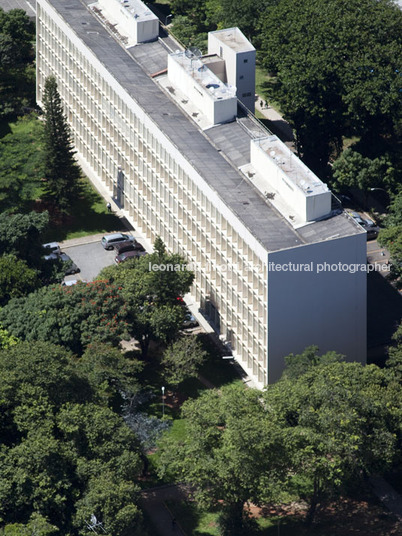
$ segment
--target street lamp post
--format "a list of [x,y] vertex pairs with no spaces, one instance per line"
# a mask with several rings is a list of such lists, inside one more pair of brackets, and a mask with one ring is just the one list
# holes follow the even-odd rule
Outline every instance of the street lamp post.
[[165,410],[165,387],[163,386],[161,387],[162,395],[162,415],[164,418]]
[[168,25],[170,21],[168,20],[174,15],[170,14],[166,16],[165,21],[165,26],[167,26]]
[[379,199],[377,197],[376,201],[378,205],[382,212],[386,212],[387,204],[388,206],[392,199],[391,195],[386,189],[378,187],[373,187],[368,189],[371,192],[379,191],[382,192],[386,195],[386,199],[383,195],[379,196],[378,195]]
[[373,187],[369,189],[371,190],[369,191],[382,191],[388,194],[387,190],[386,190],[382,188],[377,187]]

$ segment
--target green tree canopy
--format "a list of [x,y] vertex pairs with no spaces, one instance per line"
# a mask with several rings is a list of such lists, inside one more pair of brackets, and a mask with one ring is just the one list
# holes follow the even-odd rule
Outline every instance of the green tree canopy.
[[387,367],[400,383],[402,380],[402,322],[396,331],[393,336],[394,345],[390,346],[388,350],[389,356],[386,365]]
[[355,483],[370,474],[386,472],[396,460],[400,442],[402,393],[401,386],[396,384],[388,385],[387,373],[374,365],[364,366],[357,363],[335,362],[308,368],[306,372],[297,378],[284,379],[268,389],[264,397],[270,416],[282,431],[289,464],[286,487],[310,503],[307,520],[312,522],[318,505],[340,493],[348,484]]
[[[118,265],[105,268],[99,275],[97,279],[108,280],[120,288],[128,309],[130,332],[140,343],[143,355],[146,357],[150,340],[158,340],[167,343],[176,336],[183,322],[184,314],[181,299],[189,290],[194,278],[194,273],[186,269],[186,260],[180,255],[167,253],[164,245],[160,238],[156,238],[154,246],[154,253]],[[158,267],[169,267],[163,270]]]
[[251,501],[258,505],[263,491],[266,498],[279,474],[279,467],[283,462],[280,432],[265,417],[265,410],[261,402],[261,394],[258,390],[247,389],[242,385],[233,385],[219,390],[209,390],[195,400],[189,400],[183,405],[182,412],[186,422],[186,434],[184,440],[169,436],[163,437],[159,444],[161,454],[159,460],[159,472],[162,477],[167,473],[175,475],[178,480],[190,483],[196,490],[196,498],[201,504],[218,506],[223,509],[226,534],[239,535],[244,534],[245,528],[243,514],[244,502]]
[[81,174],[80,169],[74,158],[75,153],[70,130],[63,109],[61,98],[57,88],[57,83],[55,77],[47,77],[45,84],[43,99],[43,105],[45,117],[44,132],[44,164],[47,195],[61,212],[69,213],[79,193],[79,181]]
[[[35,36],[35,25],[29,18],[23,9],[14,9],[7,11],[7,12],[0,8],[0,35],[9,37],[14,45],[14,56],[11,62],[14,66],[20,62],[25,62],[31,60],[33,50],[32,43]],[[2,69],[5,67],[4,63],[0,63]]]
[[120,350],[108,344],[94,342],[89,345],[82,356],[77,363],[77,368],[87,379],[93,389],[103,401],[106,404],[116,411],[120,411],[125,399],[129,398],[136,394],[139,389],[137,378],[143,367],[139,361],[124,356]]
[[1,325],[0,326],[0,349],[6,349],[12,346],[18,342],[18,339],[7,332],[7,330],[3,329]]
[[3,529],[0,529],[0,535],[3,536],[58,536],[60,533],[58,529],[53,525],[47,522],[45,518],[37,514],[33,514],[30,519],[28,523],[24,525],[20,523],[10,524],[6,525]]
[[0,259],[0,305],[3,305],[8,302],[11,298],[24,296],[38,287],[39,283],[38,275],[37,271],[28,267],[25,261],[19,259],[13,255],[3,255]]
[[66,350],[48,343],[31,342],[18,344],[0,352],[0,518],[6,534],[32,534],[55,535],[59,533],[79,536],[88,533],[92,516],[96,516],[108,536],[140,535],[143,530],[141,515],[138,505],[138,488],[133,482],[141,472],[142,464],[138,441],[121,416],[105,405],[98,388],[85,376],[85,368]]
[[394,2],[387,0],[303,0],[296,3],[291,0],[281,0],[273,7],[268,9],[260,20],[262,61],[267,69],[277,74],[275,92],[285,116],[296,130],[296,137],[299,150],[307,164],[320,173],[325,168],[330,154],[340,154],[343,136],[359,135],[363,145],[378,150],[385,142],[399,136],[397,127],[401,112],[399,59],[402,55],[402,13]]
[[390,162],[384,157],[371,159],[352,149],[346,149],[341,155],[333,164],[333,177],[335,181],[334,185],[338,191],[347,188],[357,188],[367,193],[372,188],[380,186],[389,188],[393,186],[394,180],[394,170]]
[[197,337],[192,335],[186,335],[171,343],[164,352],[162,360],[162,365],[164,368],[164,376],[169,385],[176,387],[185,380],[197,376],[199,369],[203,364],[208,356]]
[[22,9],[14,9],[6,12],[0,7],[0,118],[7,118],[19,112],[24,105],[35,105],[35,71],[33,66],[34,54],[33,43],[35,35],[35,26]]
[[380,231],[378,238],[378,242],[383,246],[387,248],[390,252],[392,264],[392,272],[396,278],[402,276],[402,190],[393,199],[390,206],[389,213],[385,221],[385,228]]
[[313,345],[313,346],[308,347],[300,354],[295,355],[291,354],[285,357],[285,369],[281,378],[292,380],[298,378],[314,367],[318,365],[326,364],[343,361],[344,357],[332,351],[326,353],[320,356],[318,347]]
[[24,298],[12,299],[0,312],[0,316],[3,326],[13,335],[23,340],[31,341],[38,340],[47,341],[65,346],[80,355],[87,345],[96,341],[101,342],[108,342],[116,346],[127,331],[127,311],[125,302],[117,286],[106,282],[97,281],[92,283],[78,283],[71,287],[64,287],[60,285],[44,287]]
[[21,259],[27,261],[29,267],[37,267],[42,265],[42,233],[46,230],[49,220],[49,216],[47,212],[38,213],[36,212],[31,212],[27,214],[18,213],[14,214],[0,213],[0,255],[7,253],[15,255]]

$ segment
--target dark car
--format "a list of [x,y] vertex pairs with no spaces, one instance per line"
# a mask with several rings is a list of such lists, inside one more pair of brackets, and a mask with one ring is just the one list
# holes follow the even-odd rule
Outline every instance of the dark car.
[[380,229],[373,221],[366,219],[365,219],[361,225],[366,230],[367,234],[367,240],[374,239],[378,236]]
[[141,244],[135,240],[133,241],[125,241],[117,243],[114,246],[115,252],[116,250],[117,255],[130,251],[141,251],[141,252],[145,251],[145,250]]
[[146,252],[134,250],[135,251],[128,251],[120,254],[115,257],[115,261],[117,265],[129,259],[141,257],[141,256],[146,255]]
[[349,212],[350,215],[354,220],[357,223],[366,231],[367,235],[367,240],[375,239],[378,236],[380,229],[372,220],[362,218],[362,217],[359,213],[355,212]]
[[59,259],[66,265],[65,268],[65,275],[75,274],[80,272],[80,270],[77,266],[67,254],[63,253],[59,254]]

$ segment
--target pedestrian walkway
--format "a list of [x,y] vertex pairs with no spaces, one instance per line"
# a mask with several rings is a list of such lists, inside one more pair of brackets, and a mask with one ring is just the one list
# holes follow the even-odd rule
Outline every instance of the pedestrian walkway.
[[255,104],[255,108],[257,112],[257,110],[269,121],[268,128],[275,134],[295,153],[295,148],[293,131],[290,125],[282,116],[282,115],[272,108],[267,101],[263,99],[258,95]]
[[394,488],[385,480],[381,477],[371,477],[370,480],[373,490],[375,494],[387,508],[390,512],[396,516],[401,523],[402,521],[402,498],[400,494],[396,492]]
[[188,496],[188,491],[186,487],[181,485],[167,485],[142,491],[141,505],[151,520],[153,525],[157,532],[156,536],[187,536],[186,534],[165,503],[165,501],[171,500],[180,501],[186,500]]

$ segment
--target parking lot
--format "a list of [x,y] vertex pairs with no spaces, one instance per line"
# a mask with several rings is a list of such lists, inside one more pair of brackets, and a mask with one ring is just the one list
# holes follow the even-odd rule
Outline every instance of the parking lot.
[[[80,273],[66,276],[65,280],[75,280],[92,281],[104,267],[113,265],[116,254],[114,250],[108,251],[104,249],[101,243],[102,233],[96,235],[88,236],[81,238],[65,241],[60,244],[61,250],[69,255],[73,261],[80,269]],[[140,241],[140,237],[133,232],[129,233]],[[123,232],[128,233],[125,229]]]

